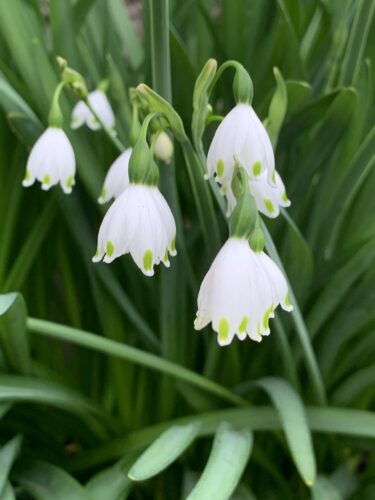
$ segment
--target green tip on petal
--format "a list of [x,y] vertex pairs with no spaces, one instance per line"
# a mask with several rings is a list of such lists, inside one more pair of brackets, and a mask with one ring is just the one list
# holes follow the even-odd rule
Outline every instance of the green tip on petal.
[[246,332],[249,318],[248,316],[244,316],[242,319],[238,329],[239,333],[244,333]]
[[164,258],[163,257],[164,262],[168,262],[169,260],[168,251],[168,247],[166,247]]
[[103,201],[106,197],[107,191],[105,187],[103,187],[100,195],[100,199],[103,199]]
[[262,324],[264,329],[267,330],[269,329],[269,320],[270,316],[273,311],[273,305],[271,305],[266,311],[264,314]]
[[261,163],[258,161],[254,163],[253,168],[253,175],[255,176],[259,176],[261,172]]
[[221,160],[220,159],[217,163],[217,173],[218,177],[222,177],[224,173],[224,170],[225,166],[223,161]]
[[111,257],[113,255],[114,251],[114,245],[112,241],[108,241],[107,244],[106,253],[108,257]]
[[266,198],[265,197],[264,202],[265,206],[267,210],[270,214],[273,214],[275,211],[274,206],[271,200],[270,200]]
[[171,242],[171,246],[170,244],[171,250],[173,252],[177,251],[176,250],[176,238],[175,236]]
[[276,184],[276,174],[275,169],[272,174],[272,183],[275,184]]
[[69,176],[66,181],[66,187],[69,189],[71,189],[74,183],[74,176]]
[[257,334],[260,338],[262,337],[260,328],[260,324],[258,321],[257,328]]
[[285,202],[289,202],[289,199],[286,193],[286,191],[284,191],[282,195],[282,201]]
[[229,336],[229,323],[227,319],[226,318],[222,318],[220,321],[219,326],[219,340],[225,342],[228,340]]
[[287,308],[291,308],[293,307],[291,303],[290,302],[288,294],[286,294],[284,301],[284,303]]
[[31,176],[29,169],[27,169],[25,175],[24,179],[22,180],[26,181],[30,180]]
[[50,176],[47,174],[46,174],[43,179],[42,183],[45,185],[49,185],[51,181]]
[[151,250],[147,250],[144,254],[143,259],[143,264],[145,271],[151,271],[152,269],[152,265],[153,255]]

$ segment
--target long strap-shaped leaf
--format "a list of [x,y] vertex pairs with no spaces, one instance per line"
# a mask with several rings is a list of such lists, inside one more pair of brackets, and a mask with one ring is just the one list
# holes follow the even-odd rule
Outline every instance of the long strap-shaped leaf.
[[169,375],[199,387],[204,390],[224,399],[236,405],[248,405],[247,401],[243,399],[226,388],[180,365],[167,360],[139,349],[74,328],[38,319],[29,318],[27,323],[28,327],[32,332],[80,345],[104,353],[150,368]]
[[150,478],[157,474],[166,468],[178,458],[189,446],[198,435],[200,426],[198,422],[194,422],[184,426],[172,426],[159,436],[145,451],[137,460],[130,469],[128,474],[131,479],[137,481],[145,480]]
[[16,436],[3,446],[0,450],[0,496],[2,499],[2,494],[6,486],[6,483],[9,472],[20,450],[22,440],[21,436]]
[[298,470],[305,483],[309,486],[313,485],[316,475],[316,465],[315,458],[310,431],[304,406],[298,394],[287,382],[282,379],[274,377],[268,377],[259,380],[255,383],[266,391],[272,400],[279,413],[291,454]]
[[78,483],[75,479],[62,469],[53,465],[40,461],[30,461],[24,463],[17,472],[16,478],[26,491],[27,491],[37,500],[91,500],[91,496],[87,490]]
[[187,498],[189,500],[213,499],[218,500],[226,500],[231,496],[239,481],[250,456],[253,441],[252,434],[249,430],[236,431],[228,423],[222,423],[217,429],[212,449],[207,463],[202,475],[193,489]]
[[[139,450],[147,446],[166,429],[174,425],[185,425],[189,423],[198,421],[201,423],[200,436],[205,436],[213,434],[220,423],[226,421],[238,427],[245,427],[253,431],[266,431],[283,429],[278,411],[269,406],[221,410],[202,414],[198,416],[192,415],[179,419],[164,422],[141,430],[122,438],[111,441],[96,449],[81,455],[77,460],[72,459],[68,462],[73,470],[83,470],[87,467],[95,466],[123,456],[125,449],[129,452]],[[308,425],[312,431],[348,435],[375,439],[375,414],[369,411],[332,407],[328,408],[318,407],[306,407],[306,412]]]

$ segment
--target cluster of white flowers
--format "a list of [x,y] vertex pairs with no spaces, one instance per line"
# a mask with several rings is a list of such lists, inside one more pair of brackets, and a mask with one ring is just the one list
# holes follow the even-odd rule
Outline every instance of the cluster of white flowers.
[[[231,343],[235,334],[241,341],[248,337],[257,342],[270,333],[269,321],[278,305],[289,312],[293,309],[289,301],[287,284],[284,276],[276,264],[262,251],[253,251],[247,237],[241,234],[230,237],[218,253],[203,281],[198,296],[198,311],[194,326],[198,331],[211,322],[213,328],[218,334],[218,344],[227,345]],[[254,199],[257,209],[266,216],[273,218],[279,215],[281,207],[290,206],[282,179],[275,169],[275,159],[270,139],[264,127],[250,104],[242,103],[236,105],[220,124],[210,145],[207,160],[207,179],[215,174],[215,179],[221,186],[221,191],[227,199],[227,216],[235,209],[237,201],[232,189],[232,183],[236,165],[240,165],[247,173],[249,192]]]
[[[227,214],[231,219],[240,221],[235,229],[231,227],[230,236],[214,260],[202,283],[198,297],[198,311],[194,326],[198,331],[212,322],[212,327],[218,334],[218,344],[229,345],[236,335],[241,341],[248,337],[257,342],[270,333],[269,321],[278,305],[289,312],[292,308],[288,296],[287,282],[279,268],[263,251],[263,236],[258,224],[257,210],[268,217],[278,217],[281,207],[290,206],[283,182],[275,167],[273,148],[266,130],[249,103],[241,101],[223,120],[217,129],[208,152],[206,179],[214,175],[227,201]],[[162,262],[166,267],[170,267],[169,256],[176,255],[176,225],[171,209],[157,186],[159,173],[153,155],[168,164],[173,156],[173,144],[166,131],[159,131],[153,135],[151,149],[147,142],[147,127],[152,118],[150,114],[144,121],[135,146],[124,150],[108,170],[98,202],[102,204],[114,199],[105,215],[99,230],[97,250],[92,262],[109,262],[129,252],[136,264],[146,276],[154,275],[154,266]],[[28,158],[24,186],[31,186],[37,179],[45,190],[59,183],[65,193],[70,193],[75,182],[76,163],[73,149],[66,134],[61,127],[62,115],[56,102],[51,108],[50,126],[36,142]],[[75,129],[84,124],[95,131],[102,126],[111,134],[115,134],[115,117],[105,93],[99,89],[88,94],[86,102],[80,100],[72,111],[71,128]],[[232,183],[239,170],[246,173],[242,177],[242,199],[247,196],[248,203],[242,203],[235,196]],[[261,240],[252,237],[261,234]]]

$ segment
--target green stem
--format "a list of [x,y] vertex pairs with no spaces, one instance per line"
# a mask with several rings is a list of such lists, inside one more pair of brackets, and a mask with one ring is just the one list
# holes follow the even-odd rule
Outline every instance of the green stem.
[[154,90],[160,94],[165,99],[171,103],[172,99],[171,73],[170,66],[169,30],[169,0],[149,0],[151,37],[151,55],[152,77],[152,82]]
[[121,154],[125,149],[125,146],[118,138],[103,122],[87,98],[85,102],[88,107],[98,122],[105,133],[114,145],[118,150]]
[[311,342],[310,336],[305,323],[296,298],[291,285],[288,279],[284,268],[275,246],[266,226],[261,219],[261,227],[264,233],[266,241],[266,248],[269,254],[282,271],[287,280],[290,300],[294,308],[292,315],[296,330],[304,352],[306,361],[307,368],[313,387],[315,393],[316,399],[319,404],[326,404],[326,395],[323,381]]
[[[162,269],[161,271],[159,292],[160,296],[160,330],[162,342],[162,352],[164,357],[181,362],[183,349],[181,336],[175,334],[179,331],[178,317],[184,314],[184,309],[179,298],[180,288],[186,286],[182,277],[184,271],[178,258],[170,270]],[[172,104],[172,91],[170,61],[169,32],[169,0],[149,0],[150,26],[150,42],[152,81],[152,88],[169,103]],[[177,245],[180,250],[185,261],[187,255],[182,228],[182,218],[176,181],[175,165],[173,163],[168,166],[161,164],[159,168],[161,189],[170,205],[175,216],[177,231]],[[168,379],[164,378],[161,385],[160,409],[162,417],[166,418],[173,413],[176,401],[174,388]]]
[[150,368],[178,379],[200,388],[235,405],[244,406],[249,405],[248,401],[238,396],[226,388],[182,366],[139,349],[75,328],[40,319],[28,318],[27,322],[27,326],[30,331],[36,334],[45,336],[78,345],[125,360]]

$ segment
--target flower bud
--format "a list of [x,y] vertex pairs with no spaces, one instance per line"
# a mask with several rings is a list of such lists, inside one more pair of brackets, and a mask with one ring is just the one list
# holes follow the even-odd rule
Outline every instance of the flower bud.
[[187,140],[186,133],[184,129],[183,123],[179,115],[169,103],[145,84],[142,83],[137,86],[137,91],[142,98],[146,101],[151,111],[154,112],[163,114],[167,120],[171,129],[178,139],[184,142]]
[[88,95],[88,91],[86,83],[84,77],[80,73],[73,69],[68,66],[66,61],[62,58],[58,58],[58,62],[62,68],[62,72],[61,79],[80,99],[85,100]]
[[174,150],[173,143],[169,136],[165,131],[162,131],[154,134],[155,140],[154,149],[154,153],[156,157],[168,164],[170,163],[173,156]]
[[203,135],[206,123],[207,117],[212,112],[212,108],[208,102],[209,99],[208,90],[215,77],[217,66],[217,61],[214,59],[209,59],[203,68],[196,81],[194,89],[193,100],[193,106],[194,110],[192,118],[192,131],[195,143],[200,143]]

